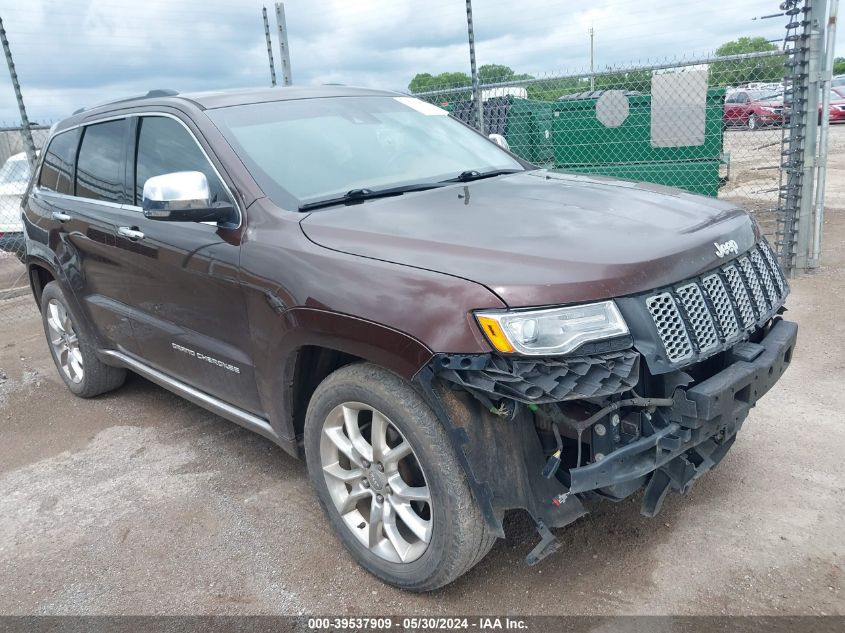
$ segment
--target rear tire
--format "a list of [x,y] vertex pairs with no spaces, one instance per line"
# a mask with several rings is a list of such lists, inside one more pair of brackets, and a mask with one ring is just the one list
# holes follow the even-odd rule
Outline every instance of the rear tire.
[[70,305],[58,283],[54,281],[47,284],[42,291],[41,304],[42,320],[49,348],[59,374],[71,392],[80,397],[89,398],[116,389],[124,383],[127,373],[125,369],[112,367],[104,364],[96,356],[95,349],[79,316]]
[[[342,542],[361,566],[388,584],[411,591],[430,591],[446,585],[468,571],[488,553],[497,538],[487,528],[442,425],[422,397],[411,385],[391,372],[371,364],[352,364],[335,371],[317,387],[307,410],[304,433],[305,452],[309,474],[320,503]],[[400,447],[405,456],[395,463],[389,450]],[[429,538],[414,538],[418,532]]]

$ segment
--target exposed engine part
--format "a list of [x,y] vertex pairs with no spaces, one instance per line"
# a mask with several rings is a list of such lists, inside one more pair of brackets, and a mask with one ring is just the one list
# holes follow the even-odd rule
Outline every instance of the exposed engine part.
[[634,440],[640,436],[641,430],[641,422],[639,413],[633,413],[625,416],[621,421],[621,430],[622,436]]
[[623,351],[584,356],[545,358],[511,358],[491,354],[475,355],[459,355],[437,354],[431,362],[432,369],[437,376],[462,387],[476,395],[482,395],[488,401],[506,398],[528,404],[538,404],[599,397],[625,392],[637,385],[639,374],[639,354],[631,349]]
[[[594,424],[609,414],[624,407],[637,407],[641,408],[662,407],[671,407],[675,406],[677,398],[652,398],[634,397],[613,402],[604,407],[586,419],[570,422],[571,428],[577,431],[582,431],[589,428]],[[564,419],[571,420],[569,417]]]

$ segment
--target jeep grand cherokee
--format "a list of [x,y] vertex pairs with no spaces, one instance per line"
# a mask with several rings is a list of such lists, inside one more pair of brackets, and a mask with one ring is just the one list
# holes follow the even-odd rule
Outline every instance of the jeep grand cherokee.
[[473,567],[503,534],[502,519],[507,510],[524,509],[534,519],[541,540],[527,559],[534,564],[558,546],[550,529],[568,525],[601,499],[619,500],[641,490],[643,514],[655,515],[668,491],[684,492],[726,455],[751,408],[790,364],[798,328],[780,317],[790,287],[754,221],[734,204],[648,184],[554,172],[534,167],[427,103],[399,94],[341,87],[298,87],[182,95],[164,90],[78,112],[56,127],[23,201],[29,277],[58,373],[73,393],[87,398],[118,388],[129,369],[305,458],[316,495],[341,540],[360,564],[389,584],[424,591],[445,585]]

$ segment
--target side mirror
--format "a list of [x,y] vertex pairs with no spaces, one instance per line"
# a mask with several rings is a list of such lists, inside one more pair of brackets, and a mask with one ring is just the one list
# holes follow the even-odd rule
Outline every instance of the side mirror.
[[489,139],[504,149],[509,151],[510,149],[509,144],[503,135],[499,134],[490,134],[488,137]]
[[168,173],[150,178],[144,183],[142,209],[145,217],[154,220],[186,222],[217,222],[230,220],[234,210],[230,203],[212,203],[210,199],[210,191],[207,179],[203,173],[194,171]]

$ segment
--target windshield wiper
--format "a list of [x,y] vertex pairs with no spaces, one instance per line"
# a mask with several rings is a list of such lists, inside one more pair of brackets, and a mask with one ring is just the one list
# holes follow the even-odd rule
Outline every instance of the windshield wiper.
[[498,169],[485,172],[481,172],[477,170],[468,170],[461,172],[458,176],[442,181],[443,183],[466,182],[508,174],[517,173],[525,170],[517,169]]
[[405,193],[423,191],[446,186],[449,182],[425,182],[380,189],[374,189],[362,188],[350,190],[344,195],[311,202],[300,205],[299,210],[304,211],[342,204],[350,205],[359,203],[367,200],[401,195]]

